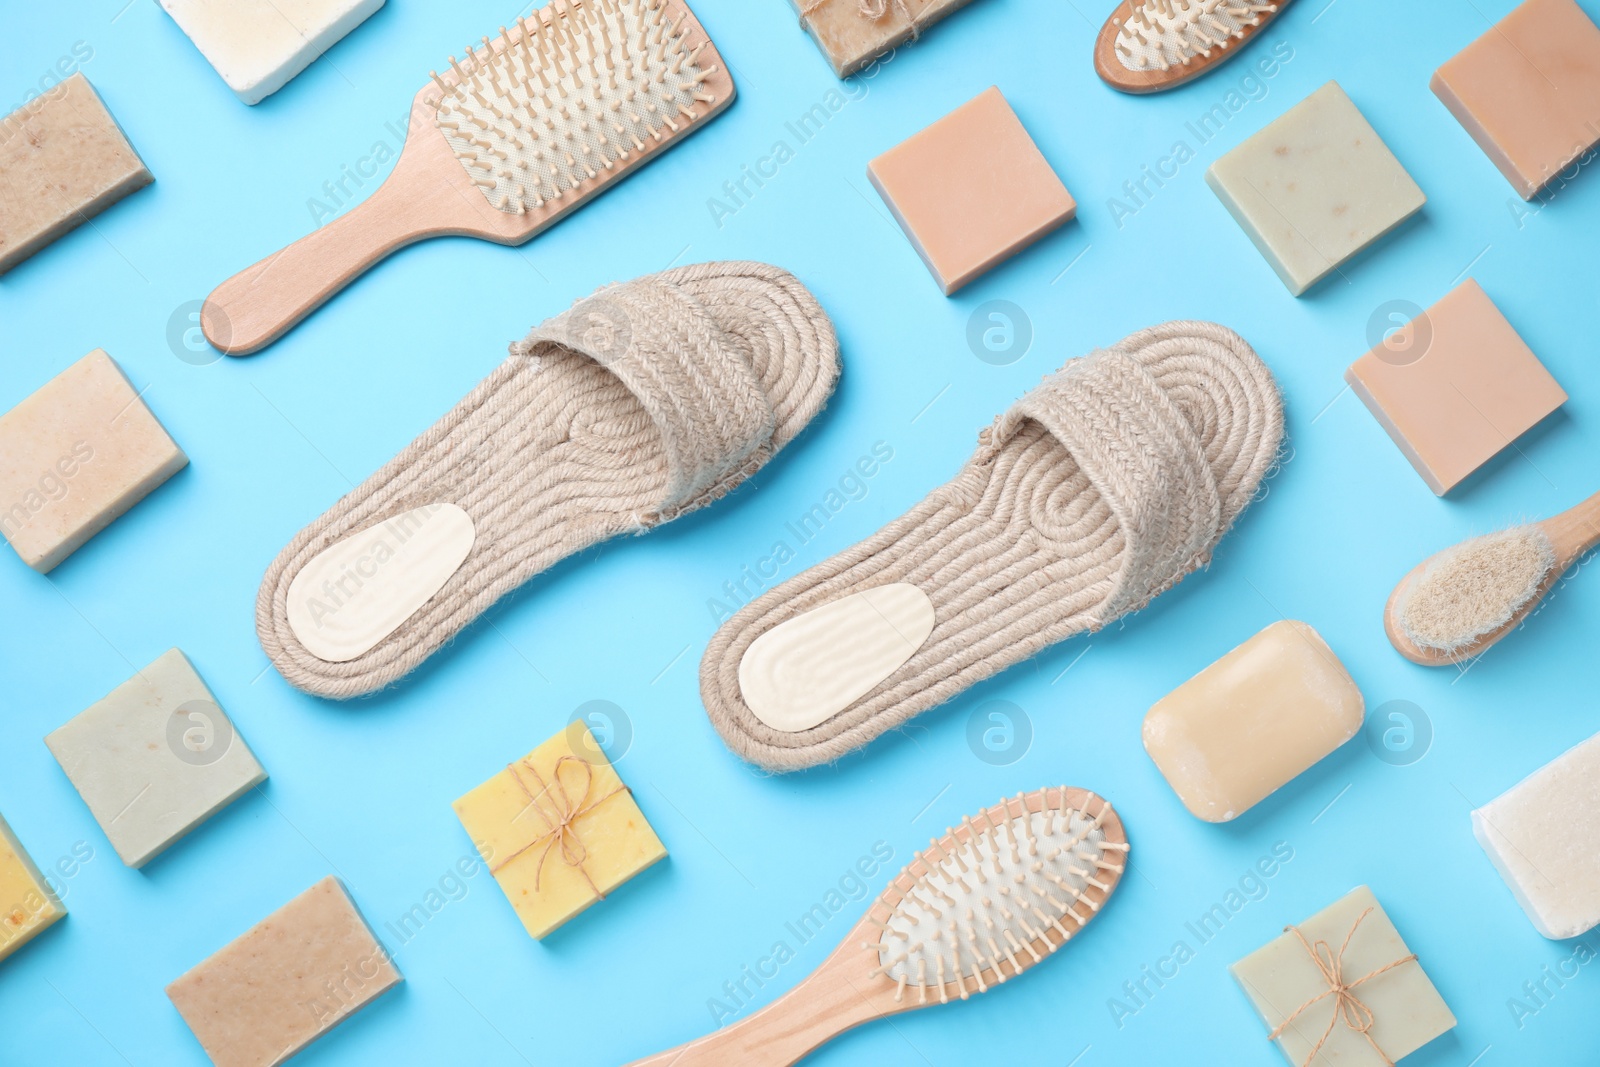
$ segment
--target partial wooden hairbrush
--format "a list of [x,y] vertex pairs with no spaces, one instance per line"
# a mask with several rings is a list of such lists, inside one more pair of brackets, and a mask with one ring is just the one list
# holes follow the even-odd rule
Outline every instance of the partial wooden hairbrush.
[[411,130],[394,171],[367,200],[309,235],[218,286],[202,307],[201,326],[210,344],[231,355],[252,353],[271,343],[364,271],[403,246],[441,234],[472,236],[508,245],[521,244],[719,114],[736,96],[732,78],[715,47],[683,0],[551,0],[545,7],[455,59],[443,75],[435,72],[413,101]]
[[1094,67],[1104,82],[1125,93],[1146,94],[1173,88],[1206,74],[1236,54],[1286,7],[1290,0],[1120,0],[1097,37],[1094,52]]
[[936,839],[895,878],[839,946],[806,980],[772,1004],[697,1041],[637,1062],[634,1067],[788,1067],[847,1029],[869,1021],[982,993],[1024,972],[1064,945],[1097,915],[1122,878],[1129,848],[1123,826],[1109,802],[1081,788],[1051,787],[999,802]]

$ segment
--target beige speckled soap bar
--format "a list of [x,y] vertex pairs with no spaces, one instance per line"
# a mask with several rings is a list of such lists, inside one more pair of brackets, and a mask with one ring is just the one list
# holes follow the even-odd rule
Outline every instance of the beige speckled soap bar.
[[1313,627],[1302,622],[1285,620],[1270,625],[1158,701],[1146,716],[1142,736],[1147,751],[1189,812],[1210,823],[1234,819],[1353,737],[1364,720],[1364,698],[1340,661]]
[[837,75],[842,78],[863,68],[875,59],[908,42],[937,22],[968,4],[972,0],[884,0],[875,7],[857,0],[791,0],[803,23],[827,58]]
[[0,417],[0,532],[30,567],[46,574],[98,532],[189,463],[186,455],[171,439],[115,363],[103,350],[94,350]]
[[58,896],[29,856],[4,819],[0,816],[0,960],[4,959],[64,916],[66,911]]
[[1574,0],[1526,0],[1493,27],[1437,69],[1429,86],[1523,197],[1528,200],[1600,142],[1600,29]]
[[0,121],[0,274],[129,194],[154,180],[87,78],[77,73]]
[[1216,161],[1205,173],[1209,185],[1294,295],[1301,294],[1423,207],[1426,196],[1337,82],[1329,82]]
[[167,994],[216,1067],[269,1067],[281,1063],[403,979],[340,882],[328,876],[167,987]]

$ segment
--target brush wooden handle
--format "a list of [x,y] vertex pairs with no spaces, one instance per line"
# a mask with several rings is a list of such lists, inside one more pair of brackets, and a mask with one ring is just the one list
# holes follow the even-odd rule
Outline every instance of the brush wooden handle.
[[1596,493],[1577,505],[1539,524],[1549,538],[1556,553],[1558,569],[1565,570],[1582,555],[1600,543],[1600,493]]

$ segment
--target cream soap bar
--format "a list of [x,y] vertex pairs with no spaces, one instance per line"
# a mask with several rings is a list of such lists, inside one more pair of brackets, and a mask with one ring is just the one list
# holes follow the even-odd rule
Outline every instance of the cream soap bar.
[[162,6],[244,104],[253,105],[275,92],[384,5],[384,0],[159,0]]
[[288,1060],[308,1044],[403,980],[383,946],[374,936],[340,881],[328,876],[167,987],[166,993],[216,1067],[270,1067]]
[[1494,800],[1471,813],[1474,835],[1539,933],[1550,939],[1574,938],[1600,925],[1600,734],[1577,745]]
[[94,350],[0,417],[0,531],[26,564],[41,573],[48,572],[98,532],[188,464],[187,459],[105,351]]
[[1427,198],[1340,86],[1331,80],[1269,125],[1214,162],[1205,174],[1208,184],[1296,297],[1422,208]]
[[2,817],[0,817],[0,961],[4,959],[66,915],[66,909]]
[[1364,698],[1340,661],[1311,625],[1286,619],[1268,626],[1157,702],[1144,719],[1143,740],[1147,752],[1190,813],[1208,822],[1226,822],[1239,816],[1354,736],[1364,720]]
[[[1421,966],[1369,888],[1363,885],[1229,968],[1278,1042],[1287,1061],[1295,1067],[1388,1067],[1454,1027],[1456,1019]],[[1370,1029],[1364,1033],[1356,1027],[1369,1021],[1364,1012],[1346,1012],[1323,967],[1328,965],[1370,1013]],[[1319,1049],[1317,1039],[1327,1034]],[[1318,950],[1322,963],[1311,954]]]
[[870,0],[791,0],[803,23],[839,77],[843,78],[865,67],[875,59],[910,41],[940,20],[968,4],[972,0],[883,0],[874,7]]
[[1531,198],[1600,143],[1600,29],[1574,0],[1527,0],[1435,72],[1429,86],[1525,200]]
[[266,779],[265,772],[183,653],[174,648],[89,708],[46,737],[46,743],[125,864],[137,869],[246,791]]
[[151,183],[153,178],[88,80],[79,72],[0,120],[0,274],[133,192]]

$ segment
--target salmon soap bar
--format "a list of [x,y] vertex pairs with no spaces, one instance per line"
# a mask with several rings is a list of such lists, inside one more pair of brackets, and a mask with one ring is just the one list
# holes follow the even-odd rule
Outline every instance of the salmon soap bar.
[[384,0],[159,0],[162,6],[242,102],[252,105],[273,94],[382,6]]
[[1427,197],[1338,84],[1330,81],[1257,133],[1211,164],[1205,179],[1294,296],[1298,296],[1422,208]]
[[1539,933],[1552,940],[1576,937],[1600,925],[1600,734],[1576,746],[1472,814],[1473,833]]
[[1429,86],[1524,199],[1531,199],[1562,171],[1589,154],[1600,140],[1600,29],[1574,0],[1527,0],[1435,72]]
[[99,701],[49,735],[44,740],[125,864],[137,869],[248,790],[266,779],[267,775],[182,651],[172,649]]
[[[1230,970],[1256,1008],[1288,1062],[1296,1067],[1388,1067],[1456,1026],[1454,1016],[1370,889],[1363,885],[1231,966]],[[1333,991],[1337,979],[1367,1011],[1356,1010]]]
[[1566,401],[1567,395],[1476,282],[1470,278],[1348,367],[1344,378],[1435,494],[1443,496]]
[[1210,823],[1233,820],[1353,737],[1364,722],[1364,698],[1342,664],[1314,628],[1302,622],[1285,620],[1270,625],[1158,701],[1146,716],[1142,732],[1145,749],[1187,810]]
[[947,296],[1074,217],[1076,202],[1040,152],[997,87],[991,88],[869,163],[868,176]]
[[152,183],[153,178],[88,80],[79,72],[0,120],[0,274],[6,271],[134,191]]
[[46,574],[98,532],[188,464],[187,456],[172,440],[115,363],[103,350],[96,350],[75,363],[0,418],[0,531],[26,564]]
[[4,959],[66,915],[66,910],[58,896],[33,862],[4,819],[0,816],[0,961]]
[[876,58],[912,40],[941,19],[967,5],[972,0],[885,0],[875,9],[859,0],[791,0],[803,23],[839,77],[843,78],[863,68]]
[[270,1067],[284,1062],[403,979],[340,882],[328,876],[167,987],[167,995],[216,1067]]
[[531,936],[542,939],[668,853],[589,731],[580,720],[454,803],[455,812]]

